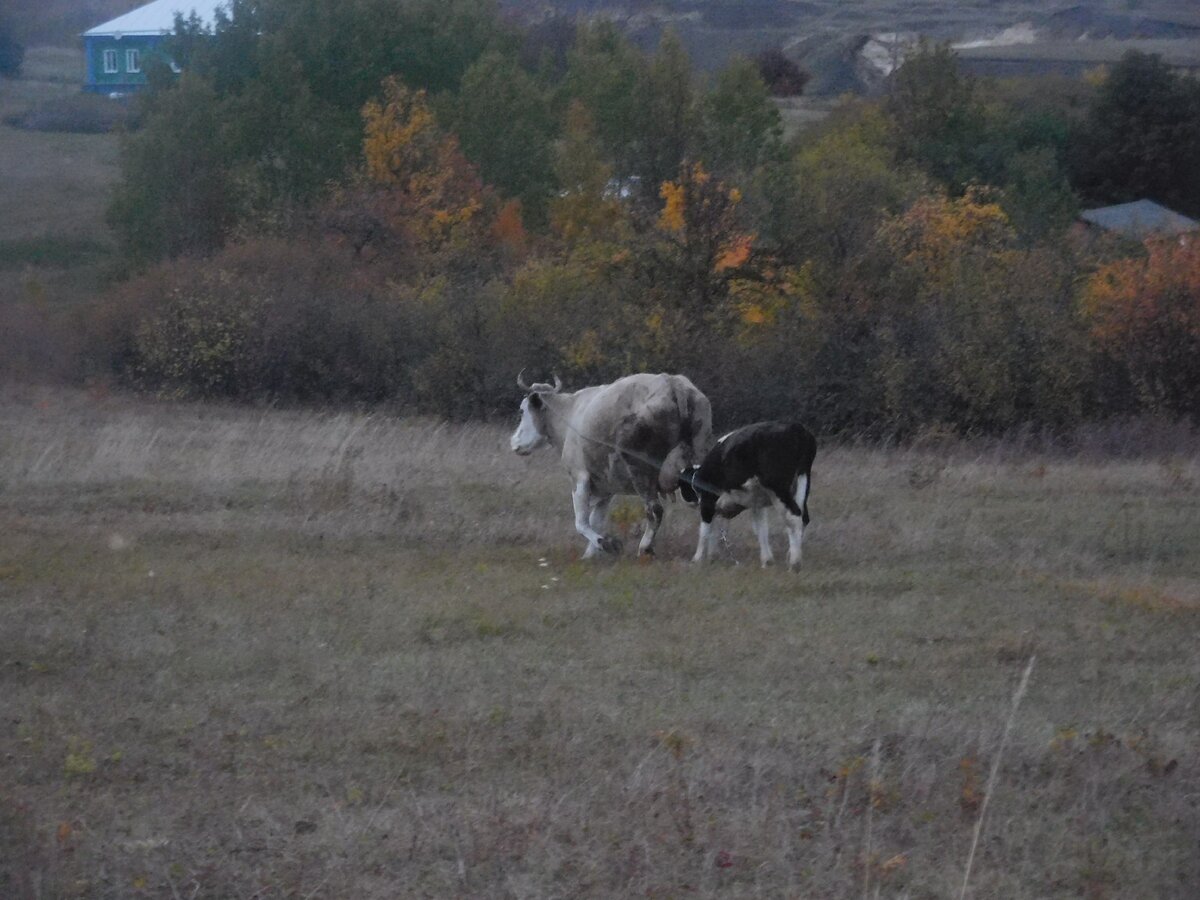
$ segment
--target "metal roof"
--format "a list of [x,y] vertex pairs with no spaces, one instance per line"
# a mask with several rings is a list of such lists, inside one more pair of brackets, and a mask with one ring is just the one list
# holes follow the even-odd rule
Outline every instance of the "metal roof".
[[1103,229],[1135,238],[1141,238],[1154,234],[1172,236],[1200,229],[1200,223],[1147,199],[1143,199],[1134,202],[1083,211],[1079,216],[1082,220]]
[[216,9],[226,6],[227,0],[155,0],[84,32],[84,36],[157,35],[173,32],[176,12],[187,18],[194,12],[203,24],[211,27],[214,23]]

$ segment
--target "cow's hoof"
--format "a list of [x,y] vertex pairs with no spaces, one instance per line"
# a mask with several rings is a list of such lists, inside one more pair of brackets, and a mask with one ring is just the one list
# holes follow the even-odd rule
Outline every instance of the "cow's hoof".
[[623,547],[623,543],[618,537],[612,536],[606,536],[601,538],[600,545],[601,549],[605,552],[614,555],[619,555],[622,551]]
[[761,568],[766,569],[773,568],[774,564],[774,560],[769,558],[761,560]]
[[647,548],[640,548],[638,555],[641,557],[654,558],[656,554],[652,546]]

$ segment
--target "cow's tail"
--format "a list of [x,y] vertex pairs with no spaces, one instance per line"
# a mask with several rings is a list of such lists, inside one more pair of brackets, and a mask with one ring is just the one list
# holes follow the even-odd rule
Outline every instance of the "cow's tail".
[[796,490],[800,478],[804,478],[804,490],[802,498],[797,498],[799,508],[789,510],[795,515],[800,516],[805,527],[810,523],[810,517],[807,503],[812,487],[812,467],[816,456],[817,448],[815,437],[803,426],[798,424],[793,426],[797,441],[800,458],[799,471],[796,484],[793,488],[793,494],[799,493]]
[[678,486],[680,472],[689,465],[698,464],[714,443],[711,405],[706,396],[685,378],[676,375],[672,380],[674,398],[679,424],[679,440],[663,461],[659,474],[659,488],[664,493],[672,493]]
[[684,446],[688,464],[699,464],[715,442],[712,427],[712,411],[711,404],[707,397],[687,381],[686,387],[682,387],[681,418],[681,442]]

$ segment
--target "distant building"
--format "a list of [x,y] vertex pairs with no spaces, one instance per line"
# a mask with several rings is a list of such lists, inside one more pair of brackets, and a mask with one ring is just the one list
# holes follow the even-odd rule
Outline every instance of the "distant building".
[[135,92],[147,84],[146,69],[152,58],[161,59],[174,67],[164,52],[164,42],[174,32],[176,14],[189,17],[193,12],[205,26],[214,25],[216,9],[226,6],[227,0],[156,0],[95,27],[83,33],[86,63],[85,90],[100,93],[121,94]]
[[1083,234],[1109,233],[1133,240],[1142,241],[1152,237],[1174,238],[1200,230],[1200,223],[1147,199],[1133,202],[1087,210],[1080,213],[1075,230]]

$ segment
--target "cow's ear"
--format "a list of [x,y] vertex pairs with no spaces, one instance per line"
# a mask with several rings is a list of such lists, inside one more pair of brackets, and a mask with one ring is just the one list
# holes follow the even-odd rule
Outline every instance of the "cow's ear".
[[542,407],[543,403],[542,399],[539,393],[535,392],[529,395],[529,407],[532,409],[539,409]]

